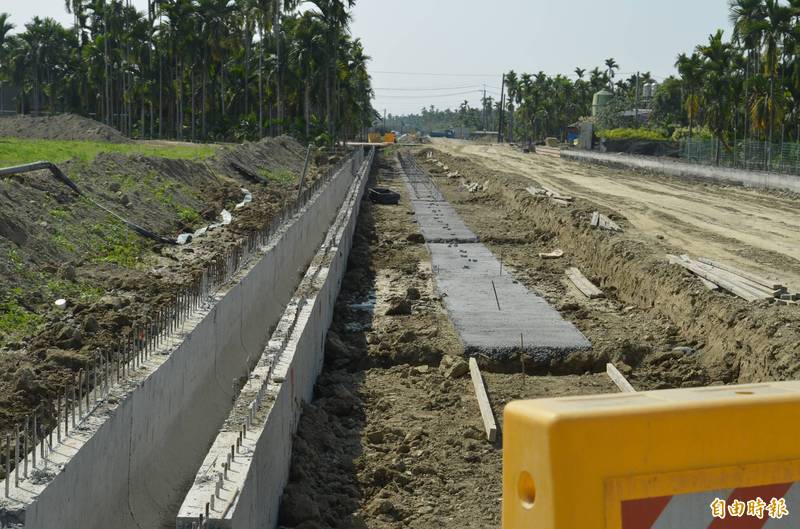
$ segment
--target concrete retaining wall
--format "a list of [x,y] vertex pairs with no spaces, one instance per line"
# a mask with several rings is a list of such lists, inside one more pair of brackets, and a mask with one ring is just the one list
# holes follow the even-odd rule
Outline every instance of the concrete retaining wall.
[[667,175],[682,178],[707,180],[748,187],[800,192],[800,176],[750,171],[685,163],[661,159],[586,151],[561,150],[560,158],[573,161],[598,164],[613,167]]
[[275,376],[285,380],[278,389],[275,402],[269,412],[264,430],[265,434],[259,438],[253,461],[239,499],[231,513],[231,528],[238,529],[272,528],[277,526],[280,499],[290,471],[292,438],[299,421],[302,400],[307,402],[312,399],[314,385],[323,365],[325,338],[332,319],[334,307],[346,268],[361,199],[369,171],[368,167],[364,179],[359,188],[347,222],[343,228],[323,282],[313,302],[308,304],[301,313],[295,332],[275,371]]
[[[206,522],[208,529],[220,527],[242,529],[271,528],[277,525],[280,499],[290,471],[292,439],[298,423],[303,401],[311,401],[314,385],[323,365],[325,339],[346,267],[364,188],[371,166],[370,156],[352,187],[332,228],[298,288],[298,293],[289,304],[263,357],[250,379],[264,385],[265,393],[263,411],[253,412],[257,418],[248,431],[223,483],[224,489],[216,497],[215,506]],[[215,495],[214,486],[230,446],[235,443],[239,426],[233,413],[209,452],[179,513],[176,527],[189,529],[203,515],[210,496]],[[254,393],[243,390],[248,396],[235,404],[235,409],[246,408]]]
[[172,523],[181,501],[238,392],[234,380],[245,375],[260,355],[269,336],[338,211],[354,179],[349,162],[270,242],[265,255],[241,275],[241,280],[225,292],[170,356],[113,410],[96,431],[25,511],[25,527],[48,529],[54,528],[97,529],[155,528]]

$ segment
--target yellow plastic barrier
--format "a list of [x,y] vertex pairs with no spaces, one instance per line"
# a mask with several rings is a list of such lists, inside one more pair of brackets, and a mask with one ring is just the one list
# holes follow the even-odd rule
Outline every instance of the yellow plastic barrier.
[[717,528],[800,528],[800,381],[734,386],[698,388],[513,402],[504,411],[503,529],[694,529]]

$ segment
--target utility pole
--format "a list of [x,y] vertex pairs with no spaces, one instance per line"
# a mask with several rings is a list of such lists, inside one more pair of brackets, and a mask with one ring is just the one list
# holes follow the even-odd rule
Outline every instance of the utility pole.
[[635,103],[634,107],[635,122],[638,126],[638,117],[639,95],[639,73],[637,70],[636,74],[635,89]]
[[502,143],[504,138],[503,137],[504,120],[505,112],[505,73],[502,77],[501,88],[500,111],[499,117],[498,128],[498,143]]
[[483,91],[482,108],[482,112],[483,130],[486,131],[488,127],[487,126],[486,100],[486,86],[484,82]]
[[384,109],[383,121],[383,125],[385,129],[387,129],[385,132],[389,131],[388,130],[387,123],[386,121],[387,111],[388,110]]

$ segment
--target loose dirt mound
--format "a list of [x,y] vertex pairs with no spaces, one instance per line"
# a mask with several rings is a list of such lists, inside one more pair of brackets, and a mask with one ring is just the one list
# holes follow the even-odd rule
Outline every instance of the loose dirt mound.
[[32,139],[104,141],[114,143],[125,143],[131,141],[115,129],[92,119],[72,114],[61,114],[52,116],[34,117],[22,115],[4,117],[0,118],[0,137],[10,137]]
[[[296,184],[303,161],[297,142],[286,138],[227,148],[224,153],[206,161],[176,160],[135,155],[101,154],[91,162],[69,162],[60,166],[82,191],[124,218],[169,238],[217,221],[223,207],[234,215],[232,224],[199,237],[186,246],[166,246],[141,237],[113,217],[72,192],[45,171],[0,179],[0,410],[0,429],[8,426],[54,398],[61,387],[74,378],[74,372],[96,359],[99,350],[108,353],[108,345],[127,335],[136,324],[145,321],[211,260],[255,229],[264,228],[283,207],[288,198],[296,196]],[[272,174],[280,169],[283,180],[248,181],[231,168],[228,159],[235,159],[250,172]],[[242,187],[252,193],[252,201],[241,209],[234,207],[243,199]],[[55,299],[66,298],[69,307],[63,312],[54,307]]]

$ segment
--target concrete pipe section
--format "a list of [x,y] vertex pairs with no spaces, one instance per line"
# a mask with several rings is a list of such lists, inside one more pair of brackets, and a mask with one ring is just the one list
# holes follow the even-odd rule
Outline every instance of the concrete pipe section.
[[591,344],[574,325],[566,320],[542,298],[531,292],[503,270],[500,262],[463,222],[450,204],[446,202],[427,173],[419,167],[411,155],[400,154],[400,161],[412,199],[412,206],[429,250],[438,289],[444,299],[444,304],[468,354],[483,354],[500,358],[522,349],[537,360],[546,360],[572,351],[588,349]]
[[[298,205],[290,207],[286,215],[216,289],[187,309],[188,316],[146,356],[122,365],[115,364],[116,376],[106,377],[107,386],[85,397],[86,405],[60,424],[58,434],[48,435],[29,458],[19,478],[13,471],[1,485],[9,492],[0,506],[1,527],[92,529],[136,529],[174,526],[178,511],[221,428],[225,426],[243,383],[262,357],[272,331],[281,321],[305,270],[312,266],[317,282],[334,263],[318,259],[321,246],[330,255],[346,261],[348,246],[328,243],[330,226],[340,227],[342,211],[355,209],[352,192],[354,182],[363,182],[364,152],[357,150],[326,178],[314,184]],[[294,397],[310,393],[316,367],[313,361],[311,367],[298,364],[295,370],[276,367],[276,373],[283,373],[292,388],[302,379],[304,390],[293,390],[286,404],[296,414]],[[306,299],[298,310],[298,321],[332,305],[336,296],[328,279],[313,302]],[[314,341],[320,348],[328,319],[315,320]],[[244,487],[237,494],[238,501],[253,500]],[[288,457],[282,462],[288,468]]]

